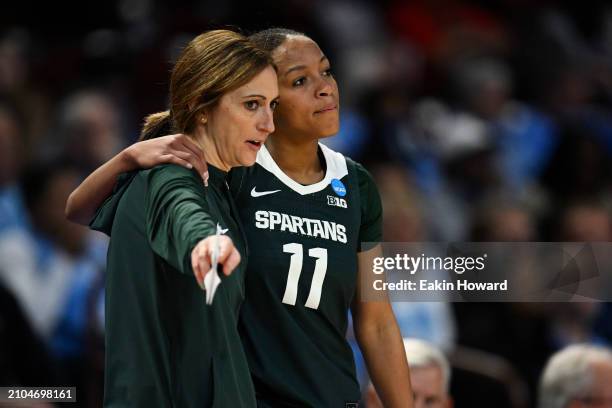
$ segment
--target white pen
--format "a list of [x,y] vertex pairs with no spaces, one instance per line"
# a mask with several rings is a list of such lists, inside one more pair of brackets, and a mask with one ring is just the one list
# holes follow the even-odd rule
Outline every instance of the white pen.
[[221,234],[227,231],[222,229],[219,224],[217,224],[216,231],[213,248],[211,256],[211,268],[206,275],[204,280],[204,284],[206,292],[206,304],[211,306],[216,291],[218,287],[221,282],[218,272],[218,259],[220,251],[220,238]]

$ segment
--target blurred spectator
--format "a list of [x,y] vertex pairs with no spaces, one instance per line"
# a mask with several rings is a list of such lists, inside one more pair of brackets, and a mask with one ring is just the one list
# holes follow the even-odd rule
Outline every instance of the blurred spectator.
[[18,185],[20,171],[23,164],[24,148],[23,141],[24,135],[23,124],[23,120],[16,109],[6,101],[0,101],[0,232],[8,228],[20,228],[24,226],[26,221],[25,210],[22,202],[21,191]]
[[549,119],[526,104],[513,100],[513,78],[509,67],[500,60],[489,58],[477,58],[463,61],[457,64],[453,71],[454,86],[460,107],[484,121],[496,152],[496,165],[504,187],[519,192],[532,185],[548,162],[557,143],[555,126]]
[[[557,305],[550,317],[550,339],[556,349],[560,349],[568,345],[578,343],[588,343],[606,345],[611,344],[596,326],[597,320],[605,316],[610,319],[610,310],[603,307],[602,303],[585,299],[580,302],[568,302]],[[554,224],[558,225],[557,240],[567,242],[612,242],[612,219],[609,211],[606,207],[594,200],[591,201],[584,199],[569,204],[561,212],[558,220]],[[580,271],[581,276],[589,276],[591,271],[584,270],[584,265]],[[601,273],[597,270],[591,273]]]
[[[450,365],[448,361],[442,352],[430,344],[421,340],[405,338],[404,345],[410,369],[411,384],[413,391],[415,408],[453,408],[453,401],[449,393],[451,372]],[[382,404],[379,399],[372,384],[370,384],[364,397],[367,408],[382,408]]]
[[[530,391],[535,395],[535,382],[546,355],[552,351],[548,336],[550,311],[551,307],[545,304],[513,303],[500,302],[484,304],[475,302],[453,303],[458,332],[457,344],[474,349],[485,351],[509,361],[523,378],[531,385]],[[539,240],[536,214],[531,205],[508,191],[489,194],[473,206],[473,218],[470,230],[470,240],[477,242],[527,242]],[[531,281],[530,277],[526,276],[526,284]],[[516,274],[524,274],[524,271],[518,270]]]
[[477,5],[457,0],[420,0],[411,2],[393,1],[387,11],[391,28],[398,37],[415,45],[420,52],[430,61],[434,71],[442,71],[454,61],[465,57],[505,53],[510,47],[509,37],[503,22],[498,16]]
[[549,360],[542,374],[539,389],[539,408],[569,408],[592,407],[612,407],[612,368],[612,352],[606,348],[581,344],[567,347],[553,355]]
[[499,194],[488,197],[480,204],[476,206],[474,218],[471,229],[471,240],[478,242],[526,242],[538,240],[537,227],[533,214],[526,205],[506,194]]
[[413,181],[407,171],[400,166],[389,164],[372,167],[370,170],[376,180],[383,206],[383,224],[384,240],[388,242],[421,242],[426,240],[428,234],[426,221],[423,217],[423,198],[414,185]]
[[67,162],[58,161],[50,163],[40,163],[27,169],[24,173],[22,185],[24,201],[27,208],[31,225],[26,228],[7,230],[0,235],[0,280],[18,301],[35,333],[43,340],[51,354],[60,364],[60,371],[68,384],[79,384],[86,379],[83,371],[87,362],[84,358],[87,347],[86,337],[93,308],[92,296],[98,296],[106,255],[106,239],[99,234],[89,233],[86,228],[67,221],[64,216],[65,203],[69,194],[77,185],[80,179],[77,170]]
[[[327,0],[314,2],[315,7],[313,11],[319,26],[323,32],[328,46],[323,48],[333,53],[332,67],[338,78],[340,86],[340,94],[343,106],[353,108],[366,90],[378,83],[385,69],[385,54],[389,39],[385,29],[381,11],[376,2],[353,0]],[[359,26],[359,30],[354,29]]]
[[385,127],[384,132],[387,143],[387,148],[391,157],[405,164],[414,176],[415,184],[427,197],[428,204],[425,208],[425,215],[430,225],[430,232],[434,240],[449,241],[458,241],[466,238],[469,224],[470,203],[478,200],[482,195],[499,186],[499,176],[494,164],[494,153],[490,135],[483,121],[473,115],[453,112],[441,101],[427,98],[404,112],[383,112],[384,116]]
[[[384,241],[398,243],[412,243],[420,245],[428,241],[428,233],[423,213],[424,199],[414,185],[406,171],[400,165],[379,165],[371,168],[372,174],[378,182],[378,186],[383,206],[383,221]],[[405,299],[396,300],[391,297],[391,304],[402,335],[423,339],[440,348],[447,351],[452,349],[455,343],[456,333],[455,321],[450,304],[442,301],[438,302],[410,302]],[[362,386],[367,387],[368,377],[364,361],[354,339],[349,337],[350,343],[355,353],[358,377]],[[430,271],[433,276],[439,271]]]
[[47,147],[44,153],[64,154],[77,165],[82,172],[86,175],[115,155],[123,147],[124,139],[122,133],[121,113],[112,98],[103,92],[96,90],[82,90],[69,96],[64,103],[60,114],[58,134],[61,144],[56,140],[52,141],[53,145]]
[[49,111],[47,99],[30,75],[31,40],[28,31],[23,28],[13,28],[5,31],[0,38],[0,96],[11,99],[19,111],[27,114],[27,120],[22,123],[20,143],[29,148],[22,152],[27,157],[33,148],[48,130],[49,120]]
[[0,385],[5,386],[47,386],[58,385],[55,370],[47,348],[34,331],[14,295],[0,283],[0,368]]
[[[423,198],[404,169],[399,166],[387,165],[382,165],[371,169],[377,181],[383,205],[383,222],[384,240],[388,242],[403,243],[413,243],[417,245],[424,245],[430,240],[423,209],[425,204]],[[456,330],[454,318],[449,303],[443,302],[409,302],[404,299],[397,301],[391,298],[393,307],[400,330],[403,336],[408,336],[425,340],[445,351],[451,350],[455,344],[456,336]],[[429,271],[433,277],[441,271]]]
[[610,182],[612,173],[610,153],[606,146],[583,125],[575,124],[570,124],[563,127],[560,142],[550,162],[542,176],[542,184],[547,190],[551,196],[551,200],[559,207],[566,205],[572,201],[588,199],[595,196],[610,194],[612,183]]
[[612,241],[612,218],[609,210],[601,204],[594,201],[590,201],[584,200],[572,203],[565,208],[558,223],[560,227],[560,241],[579,242],[607,242]]

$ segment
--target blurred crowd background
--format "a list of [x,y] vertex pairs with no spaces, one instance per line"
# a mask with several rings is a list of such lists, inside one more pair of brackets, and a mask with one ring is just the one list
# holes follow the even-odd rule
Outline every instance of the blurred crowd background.
[[[305,32],[319,43],[331,61],[341,94],[341,132],[324,143],[365,164],[375,177],[383,199],[385,240],[397,242],[432,241],[611,241],[612,100],[612,5],[604,1],[565,2],[541,0],[460,1],[456,0],[360,0],[209,1],[113,0],[105,2],[9,2],[1,6],[0,24],[0,385],[77,385],[81,406],[100,406],[103,368],[103,297],[106,238],[65,220],[65,199],[86,175],[136,139],[145,114],[165,110],[170,66],[182,44],[209,28],[238,28],[247,33],[272,26],[282,26]],[[537,381],[550,354],[572,343],[610,344],[612,340],[612,309],[608,303],[557,304],[397,303],[393,305],[404,336],[423,338],[438,346],[449,356],[453,370],[452,391],[457,407],[534,407]],[[367,383],[361,362],[360,378]]]

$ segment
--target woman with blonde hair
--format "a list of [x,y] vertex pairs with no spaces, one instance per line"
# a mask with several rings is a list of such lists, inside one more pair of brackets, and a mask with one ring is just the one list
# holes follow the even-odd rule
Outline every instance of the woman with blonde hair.
[[[104,407],[255,407],[255,396],[245,356],[237,329],[238,313],[243,300],[247,251],[244,232],[226,182],[227,173],[232,167],[253,165],[259,149],[273,129],[272,114],[278,95],[277,78],[268,55],[239,33],[223,30],[206,32],[193,39],[182,52],[172,71],[170,87],[170,110],[146,118],[142,139],[159,137],[159,130],[171,128],[186,135],[183,141],[206,151],[210,179],[207,188],[203,184],[198,173],[181,166],[167,164],[123,175],[113,195],[97,212],[91,227],[111,234],[106,281],[106,350]],[[217,262],[224,270],[218,287],[205,284],[207,275],[214,276]]]

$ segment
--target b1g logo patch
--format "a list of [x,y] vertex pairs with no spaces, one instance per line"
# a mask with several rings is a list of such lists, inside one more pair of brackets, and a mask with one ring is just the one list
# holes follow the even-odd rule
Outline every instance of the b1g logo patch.
[[333,206],[344,208],[348,208],[346,200],[338,197],[327,195],[327,201],[328,205]]
[[335,193],[340,197],[344,197],[346,195],[347,191],[345,185],[338,179],[332,179],[330,184]]

